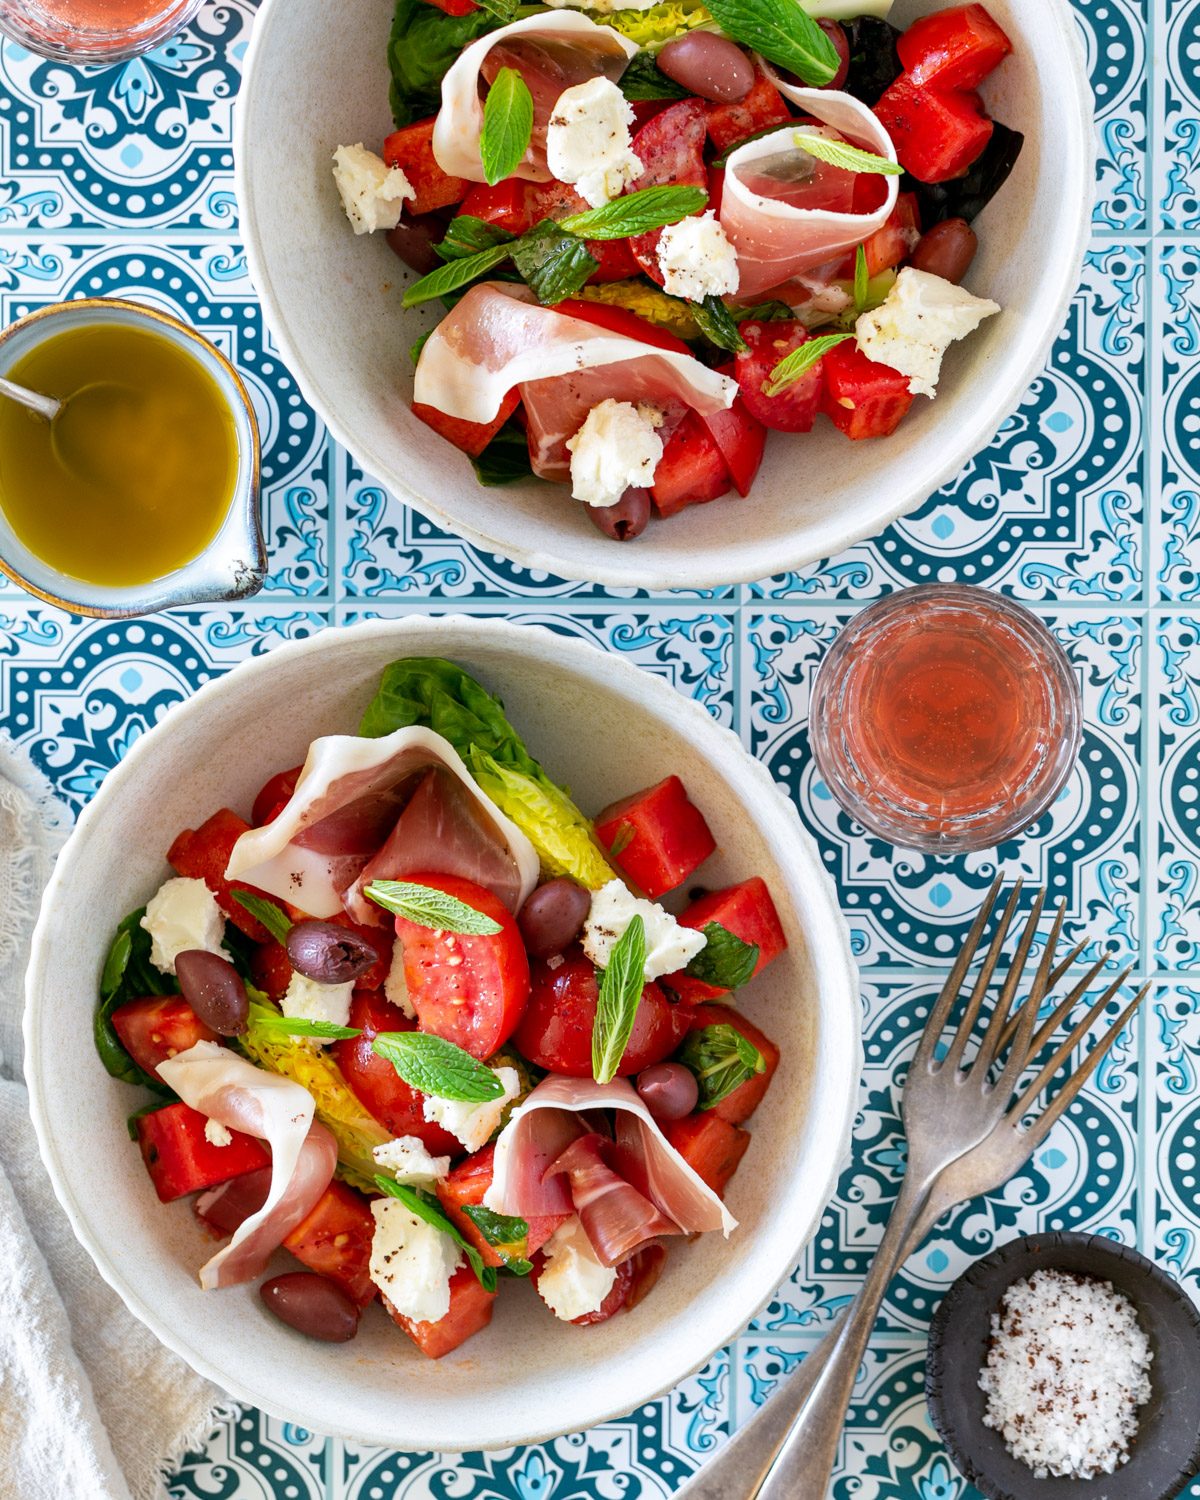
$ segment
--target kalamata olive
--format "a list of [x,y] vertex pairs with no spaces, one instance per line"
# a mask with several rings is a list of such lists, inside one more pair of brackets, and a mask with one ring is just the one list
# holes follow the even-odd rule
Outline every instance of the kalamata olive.
[[443,263],[432,247],[445,237],[446,225],[438,217],[431,215],[412,216],[405,214],[398,225],[388,231],[386,236],[389,246],[406,265],[422,276]]
[[755,75],[753,66],[744,52],[727,38],[704,31],[693,31],[669,41],[657,54],[657,66],[666,76],[701,98],[715,102],[728,103],[742,100],[754,85]]
[[923,235],[911,255],[910,264],[917,269],[943,278],[958,285],[969,268],[977,251],[978,239],[970,225],[963,218],[951,218],[936,224]]
[[632,487],[626,490],[620,501],[609,507],[586,506],[588,516],[600,531],[614,540],[623,541],[630,540],[640,535],[648,523],[651,510],[651,501],[649,491]]
[[683,1064],[672,1062],[663,1062],[644,1069],[636,1080],[637,1092],[655,1118],[670,1120],[683,1118],[694,1110],[699,1096],[698,1083],[693,1073]]
[[220,1035],[235,1036],[245,1031],[248,1017],[248,999],[244,985],[235,968],[226,958],[203,950],[185,950],[175,957],[176,974],[184,997],[200,1019]]
[[818,26],[829,36],[838,54],[839,64],[837,72],[831,81],[822,87],[838,90],[843,89],[848,75],[850,63],[850,44],[845,30],[839,22],[825,17],[817,20]]
[[335,1283],[323,1276],[308,1272],[293,1272],[274,1277],[260,1286],[260,1294],[267,1309],[287,1325],[312,1338],[327,1342],[346,1342],[356,1336],[359,1320],[359,1308]]
[[589,913],[591,901],[589,892],[568,878],[560,877],[546,883],[533,892],[525,902],[518,916],[518,925],[527,950],[532,956],[544,958],[563,953],[579,934]]
[[379,956],[375,948],[355,931],[330,922],[314,920],[305,920],[295,924],[288,933],[286,944],[287,953],[294,969],[308,979],[325,984],[344,984],[360,976],[376,962]]

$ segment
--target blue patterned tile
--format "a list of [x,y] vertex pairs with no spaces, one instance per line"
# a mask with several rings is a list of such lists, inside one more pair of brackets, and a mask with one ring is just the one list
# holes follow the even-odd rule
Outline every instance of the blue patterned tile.
[[1200,246],[1167,244],[1159,247],[1157,270],[1161,324],[1158,332],[1160,352],[1157,395],[1161,413],[1152,450],[1160,496],[1155,511],[1154,544],[1159,595],[1166,600],[1189,602],[1200,596],[1200,416],[1200,363]]
[[1153,1254],[1185,1286],[1195,1301],[1200,1302],[1200,1217],[1197,1213],[1200,1187],[1200,985],[1183,981],[1163,988],[1151,999],[1149,1020],[1155,1080],[1152,1147],[1148,1164],[1156,1179]]
[[1147,217],[1147,117],[1149,86],[1146,67],[1148,0],[1095,0],[1075,8],[1087,49],[1090,74],[1096,101],[1098,195],[1093,217],[1094,229],[1132,231],[1144,227]]
[[1159,620],[1151,665],[1156,670],[1158,773],[1149,804],[1155,820],[1156,880],[1152,933],[1155,963],[1165,969],[1187,970],[1197,966],[1200,955],[1200,908],[1197,903],[1200,850],[1200,658],[1200,616],[1185,614]]
[[1159,70],[1158,85],[1161,95],[1158,105],[1162,134],[1159,175],[1159,221],[1163,229],[1188,232],[1200,229],[1200,37],[1197,32],[1194,6],[1187,0],[1160,0],[1157,21],[1165,65]]

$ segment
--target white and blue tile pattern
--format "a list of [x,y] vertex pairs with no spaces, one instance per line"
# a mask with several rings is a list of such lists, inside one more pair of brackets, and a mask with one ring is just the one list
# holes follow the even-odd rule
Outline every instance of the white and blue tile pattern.
[[812,1247],[755,1326],[677,1392],[621,1421],[538,1448],[488,1455],[387,1454],[306,1433],[249,1410],[186,1460],[169,1488],[179,1500],[665,1500],[805,1355],[855,1289],[881,1234],[904,1161],[896,1091],[939,976],[993,875],[995,856],[939,861],[898,854],[841,815],[812,770],[805,725],[813,669],[838,628],[862,602],[916,582],[951,578],[987,585],[1032,604],[1066,647],[1084,690],[1088,726],[1078,772],[1029,838],[1007,844],[996,857],[1068,901],[1070,932],[1159,980],[1154,999],[1065,1121],[1005,1190],[951,1214],[895,1281],[864,1369],[835,1484],[839,1500],[974,1500],[931,1434],[922,1393],[924,1329],[947,1284],[970,1260],[1016,1232],[1055,1228],[1099,1230],[1156,1256],[1200,1299],[1200,981],[1200,577],[1200,51],[1195,0],[1078,0],[1098,105],[1100,191],[1083,285],[1045,371],[992,446],[914,515],[844,555],[752,587],[665,596],[612,593],[523,570],[463,544],[389,498],[325,435],[274,350],[246,273],[231,183],[231,110],[254,11],[252,0],[219,0],[189,32],[137,64],[78,73],[7,46],[0,53],[0,319],[67,296],[127,293],[182,314],[215,340],[246,373],[262,425],[271,569],[266,591],[251,603],[115,624],[75,620],[14,592],[0,592],[0,718],[78,810],[136,738],[206,679],[279,642],[370,615],[459,610],[537,621],[627,654],[729,723],[795,797],[839,886],[862,970],[867,1057],[853,1157]]

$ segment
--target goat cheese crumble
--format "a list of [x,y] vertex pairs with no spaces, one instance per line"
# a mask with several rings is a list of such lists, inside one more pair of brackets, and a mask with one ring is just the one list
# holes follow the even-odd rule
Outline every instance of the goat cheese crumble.
[[[280,1003],[281,1012],[288,1018],[327,1022],[343,1027],[348,1025],[354,982],[337,985],[321,984],[294,971]],[[313,1037],[308,1039],[322,1045],[329,1045],[329,1039]]]
[[398,936],[394,943],[390,966],[383,987],[386,1000],[395,1006],[410,1020],[416,1020],[416,1011],[409,995],[404,965],[404,950],[402,941]]
[[587,956],[600,970],[607,967],[613,949],[635,915],[641,915],[645,926],[646,950],[644,977],[647,982],[682,969],[705,947],[707,941],[703,932],[680,925],[672,914],[655,902],[635,897],[619,879],[614,879],[592,894],[591,908],[583,930],[582,945]]
[[359,144],[339,146],[334,154],[333,176],[346,214],[356,235],[394,228],[400,221],[404,201],[417,196],[404,171],[398,166],[389,168],[379,156]]
[[499,1098],[479,1104],[449,1100],[430,1095],[424,1096],[423,1113],[426,1120],[440,1125],[462,1143],[468,1152],[480,1151],[499,1127],[505,1107],[521,1093],[521,1078],[514,1067],[502,1066],[494,1070],[503,1087],[503,1093]]
[[222,944],[226,920],[215,898],[203,880],[183,876],[166,880],[147,904],[140,926],[151,936],[151,961],[161,972],[174,975],[176,957],[183,951],[200,950],[227,958]]
[[592,507],[606,508],[617,503],[628,488],[649,488],[665,447],[657,430],[663,419],[657,408],[607,398],[591,409],[580,430],[565,444],[571,455],[570,464],[573,497]]
[[537,1292],[555,1316],[567,1322],[599,1310],[615,1283],[616,1269],[605,1266],[597,1259],[578,1216],[574,1216],[558,1228],[543,1247],[545,1266],[537,1282]]
[[419,1137],[403,1136],[375,1146],[372,1153],[375,1163],[384,1170],[392,1172],[397,1181],[423,1187],[431,1187],[448,1175],[451,1163],[449,1156],[433,1157]]
[[974,332],[984,319],[1001,311],[998,303],[978,297],[945,279],[910,267],[901,270],[885,301],[879,307],[858,317],[856,325],[856,346],[864,356],[909,377],[909,391],[934,397],[943,357],[950,345]]
[[371,1279],[398,1313],[418,1322],[436,1322],[448,1314],[450,1303],[450,1279],[462,1260],[460,1250],[451,1237],[411,1212],[400,1200],[384,1197],[370,1203],[375,1223],[369,1265]]
[[557,180],[573,184],[581,196],[594,208],[618,196],[640,176],[644,166],[631,149],[634,110],[617,85],[600,75],[564,90],[554,106],[546,132],[546,157],[548,169]]
[[229,1129],[219,1121],[211,1117],[206,1120],[204,1132],[206,1140],[215,1147],[225,1147],[232,1143],[233,1137]]
[[737,293],[740,281],[736,252],[711,210],[701,215],[687,217],[663,229],[657,249],[658,262],[664,276],[664,288],[669,294],[698,302],[708,297]]

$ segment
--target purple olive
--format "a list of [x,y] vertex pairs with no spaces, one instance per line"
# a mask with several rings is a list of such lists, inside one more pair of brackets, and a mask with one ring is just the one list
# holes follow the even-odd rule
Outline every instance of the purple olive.
[[693,31],[669,41],[658,52],[656,60],[659,70],[693,94],[712,102],[727,103],[739,101],[749,93],[755,82],[754,68],[745,53],[727,38],[703,31]]
[[268,1310],[284,1323],[309,1337],[327,1342],[347,1342],[357,1334],[360,1313],[357,1306],[338,1286],[325,1277],[310,1272],[292,1272],[272,1278],[260,1286],[260,1295]]
[[397,226],[387,232],[386,238],[390,247],[404,263],[420,275],[425,275],[443,263],[433,247],[445,237],[446,224],[434,215],[411,216],[406,214]]
[[977,236],[969,224],[961,218],[952,218],[937,223],[923,235],[913,250],[909,263],[914,268],[943,278],[955,284],[960,283],[972,263],[978,247]]
[[670,1120],[683,1118],[695,1109],[699,1095],[698,1083],[693,1073],[681,1063],[665,1062],[648,1067],[639,1074],[636,1082],[637,1092],[655,1118]]
[[245,987],[234,966],[225,958],[204,950],[186,950],[176,955],[175,966],[182,994],[201,1021],[223,1036],[234,1036],[246,1031],[249,1006]]
[[620,501],[609,507],[585,507],[589,517],[599,530],[614,540],[627,541],[639,536],[645,529],[650,519],[651,501],[649,490],[632,487],[626,490]]
[[527,950],[533,957],[544,958],[563,953],[579,934],[590,910],[591,898],[589,892],[568,878],[558,877],[541,886],[528,897],[518,916],[518,925]]
[[286,950],[293,968],[304,977],[322,984],[343,984],[352,981],[368,970],[377,960],[379,955],[374,947],[359,934],[348,928],[327,921],[305,920],[294,925],[287,935]]

